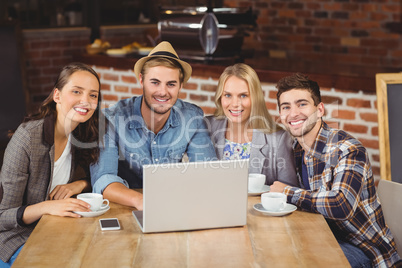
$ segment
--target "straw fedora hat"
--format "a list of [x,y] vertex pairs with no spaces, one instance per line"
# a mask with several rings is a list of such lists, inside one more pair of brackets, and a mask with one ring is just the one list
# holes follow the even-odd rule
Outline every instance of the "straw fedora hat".
[[176,52],[170,43],[166,41],[164,41],[160,43],[148,54],[148,56],[142,58],[137,61],[134,67],[134,72],[137,78],[139,79],[139,75],[142,70],[143,66],[145,62],[152,58],[159,57],[163,57],[172,59],[177,61],[181,66],[182,67],[184,76],[183,83],[187,82],[191,75],[192,71],[192,70],[191,66],[187,63],[179,59],[179,58]]

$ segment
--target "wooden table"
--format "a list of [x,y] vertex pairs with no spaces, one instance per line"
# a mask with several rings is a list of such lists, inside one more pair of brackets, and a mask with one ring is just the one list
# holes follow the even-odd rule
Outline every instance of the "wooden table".
[[[45,215],[40,221],[12,267],[149,267],[254,267],[350,267],[348,262],[322,215],[298,211],[286,216],[280,217],[266,216],[252,209],[253,205],[260,202],[260,197],[249,197],[248,205],[249,209],[247,226],[240,227],[193,231],[150,234],[143,234],[132,215],[133,208],[111,203],[111,209],[103,215],[97,217],[76,219]],[[118,231],[100,231],[98,218],[118,217],[122,229]]]

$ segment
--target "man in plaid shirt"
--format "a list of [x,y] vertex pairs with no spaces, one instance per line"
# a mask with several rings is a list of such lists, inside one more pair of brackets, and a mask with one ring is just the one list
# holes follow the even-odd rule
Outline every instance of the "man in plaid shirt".
[[401,263],[393,236],[385,223],[381,206],[378,201],[371,167],[366,150],[359,141],[343,131],[330,128],[322,119],[324,112],[324,105],[321,101],[320,90],[316,82],[309,80],[307,76],[298,73],[281,79],[277,85],[277,99],[282,123],[295,139],[294,147],[294,153],[298,178],[302,188],[293,187],[277,181],[271,186],[271,191],[286,193],[289,203],[295,204],[303,210],[323,214],[338,241],[344,253],[352,267],[399,267]]

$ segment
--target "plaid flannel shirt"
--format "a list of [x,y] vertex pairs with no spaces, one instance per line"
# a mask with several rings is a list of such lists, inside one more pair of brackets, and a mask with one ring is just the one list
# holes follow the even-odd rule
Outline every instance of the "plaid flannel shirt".
[[[310,150],[306,152],[304,157],[307,168],[310,190],[287,186],[284,191],[288,196],[288,202],[293,203],[304,210],[322,214],[326,219],[334,233],[337,237],[355,245],[364,251],[367,256],[371,259],[374,267],[393,267],[400,260],[394,239],[384,220],[382,209],[377,197],[372,171],[367,152],[360,142],[345,132],[340,130],[331,129],[327,124],[323,122],[315,142]],[[301,176],[301,165],[303,150],[300,144],[295,140],[294,149],[297,174],[301,187],[303,187]]]

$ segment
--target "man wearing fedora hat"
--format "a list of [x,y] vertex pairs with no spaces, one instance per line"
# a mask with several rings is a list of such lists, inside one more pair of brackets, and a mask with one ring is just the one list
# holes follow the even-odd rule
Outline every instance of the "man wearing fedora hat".
[[101,151],[98,163],[91,167],[91,179],[94,192],[103,193],[104,197],[114,202],[142,209],[142,194],[132,189],[142,188],[142,165],[181,162],[184,155],[187,154],[189,161],[206,161],[216,159],[215,151],[203,120],[203,111],[197,106],[178,99],[178,95],[183,85],[190,78],[192,70],[191,66],[180,59],[169,42],[161,42],[146,56],[137,61],[134,67],[134,72],[143,89],[143,96],[122,100],[112,107],[103,110],[107,121],[107,129],[104,139],[104,147]]

